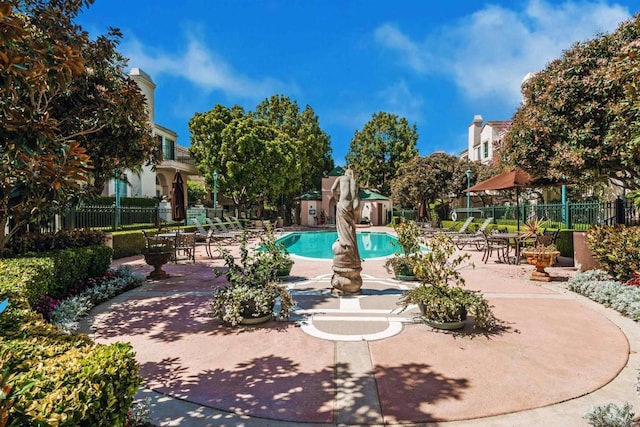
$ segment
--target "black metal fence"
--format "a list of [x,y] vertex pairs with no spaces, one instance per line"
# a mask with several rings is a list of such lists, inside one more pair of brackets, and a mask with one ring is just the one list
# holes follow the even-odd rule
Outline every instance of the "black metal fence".
[[[515,225],[519,219],[522,224],[533,217],[547,220],[550,228],[585,230],[593,226],[602,225],[624,224],[629,225],[640,225],[639,211],[630,200],[617,199],[612,202],[574,202],[547,204],[538,204],[534,205],[526,204],[518,206],[512,205],[497,205],[473,208],[474,212],[480,213],[482,217],[492,217],[498,222],[511,222]],[[408,220],[417,220],[417,210],[394,210],[393,216],[403,217]]]

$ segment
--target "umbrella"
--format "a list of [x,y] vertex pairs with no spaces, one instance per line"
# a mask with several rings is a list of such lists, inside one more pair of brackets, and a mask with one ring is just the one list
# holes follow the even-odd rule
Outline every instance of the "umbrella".
[[532,187],[542,185],[542,180],[536,180],[529,174],[523,170],[517,168],[502,173],[486,180],[480,182],[464,190],[464,192],[474,192],[490,190],[506,190],[515,188],[516,198],[517,224],[518,232],[520,228],[520,216],[518,196],[518,189],[524,187]]
[[257,213],[257,217],[260,219],[262,219],[264,215],[264,197],[261,193],[258,198],[258,204]]
[[184,182],[180,173],[181,172],[176,172],[172,184],[171,196],[171,201],[172,221],[182,221],[186,218],[185,195],[184,186]]

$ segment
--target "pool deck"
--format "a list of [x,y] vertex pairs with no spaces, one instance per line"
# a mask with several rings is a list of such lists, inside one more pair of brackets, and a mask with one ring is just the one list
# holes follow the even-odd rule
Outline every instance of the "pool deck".
[[[481,262],[481,252],[468,250],[476,267],[462,269],[468,288],[482,291],[493,307],[502,327],[489,335],[474,330],[469,323],[458,333],[436,331],[421,321],[415,308],[400,311],[396,303],[402,291],[413,284],[396,281],[385,271],[382,260],[363,261],[363,293],[357,296],[340,297],[330,293],[331,260],[318,261],[296,258],[288,284],[299,306],[290,318],[249,327],[232,328],[209,316],[210,287],[222,284],[222,278],[214,278],[212,267],[223,265],[221,259],[208,259],[201,247],[194,263],[183,262],[164,266],[171,278],[149,282],[94,309],[81,325],[98,342],[131,341],[145,382],[137,397],[150,399],[152,423],[164,426],[516,426],[587,426],[584,415],[597,405],[629,402],[638,407],[635,383],[640,365],[640,328],[639,324],[566,289],[566,280],[576,273],[573,267],[547,268],[555,280],[545,285],[528,279],[533,266]],[[153,269],[139,256],[116,260],[114,266],[125,264],[146,275]],[[375,227],[369,230],[391,231],[385,227]]]

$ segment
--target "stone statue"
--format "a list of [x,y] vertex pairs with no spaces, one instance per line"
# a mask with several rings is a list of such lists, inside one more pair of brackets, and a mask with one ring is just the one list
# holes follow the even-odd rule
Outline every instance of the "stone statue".
[[332,193],[337,200],[336,225],[338,238],[332,247],[334,255],[332,285],[337,290],[347,294],[359,293],[362,283],[360,273],[362,269],[360,257],[356,239],[356,213],[359,205],[358,190],[353,170],[348,168],[344,175],[337,178],[331,189]]

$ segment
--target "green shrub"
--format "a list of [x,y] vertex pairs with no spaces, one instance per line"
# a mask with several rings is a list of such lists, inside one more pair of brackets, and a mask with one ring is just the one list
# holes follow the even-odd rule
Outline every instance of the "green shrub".
[[[159,198],[149,197],[120,197],[120,207],[154,207],[158,206],[159,202]],[[99,196],[88,205],[103,206],[111,206],[115,205],[115,196]]]
[[98,245],[103,245],[105,240],[105,236],[104,232],[100,230],[82,229],[74,230],[61,230],[54,233],[25,233],[11,240],[11,248],[14,256],[23,254],[29,252],[44,252],[61,249],[75,248]]
[[61,250],[32,254],[30,254],[32,258],[39,259],[49,259],[53,264],[54,269],[53,274],[53,281],[45,294],[57,299],[66,297],[70,288],[79,280],[89,277],[99,277],[103,275],[110,266],[113,250],[105,246],[93,246],[87,247]]
[[54,261],[49,258],[17,258],[13,259],[0,259],[0,301],[9,298],[11,304],[16,304],[17,299],[25,299],[31,308],[42,295],[47,295],[50,289],[54,287],[55,268]]
[[561,256],[573,258],[574,254],[573,245],[573,230],[561,230],[558,235],[556,243],[556,246]]
[[35,334],[21,339],[0,342],[0,347],[9,349],[13,355],[10,368],[14,376],[13,383],[16,388],[20,389],[29,384],[35,384],[15,400],[9,412],[9,425],[27,425],[110,426],[123,425],[128,410],[141,381],[138,372],[139,368],[130,344],[118,343],[107,346],[92,343],[85,335],[68,335],[57,332],[55,326],[40,324],[33,327]]
[[145,242],[141,231],[126,231],[122,232],[113,232],[113,258],[116,259],[141,254],[145,247]]
[[623,225],[592,227],[587,232],[587,245],[591,250],[595,259],[612,275],[617,279],[625,281],[633,277],[633,273],[640,270],[640,227],[627,227]]

